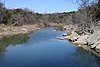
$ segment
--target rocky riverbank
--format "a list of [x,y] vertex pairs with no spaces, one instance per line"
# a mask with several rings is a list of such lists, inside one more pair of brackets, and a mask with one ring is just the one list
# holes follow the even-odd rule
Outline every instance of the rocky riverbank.
[[4,37],[4,36],[13,35],[22,34],[26,34],[31,32],[37,29],[39,29],[38,25],[37,24],[29,25],[15,26],[7,26],[3,24],[1,24],[0,27],[0,39]]
[[64,36],[62,37],[56,38],[62,40],[67,40],[73,44],[73,45],[84,48],[84,49],[91,50],[93,52],[98,52],[96,53],[100,54],[100,29],[93,30],[93,33],[92,34],[87,32],[85,32],[80,35],[79,32],[75,31],[75,28],[74,30],[69,33],[71,34],[67,33],[69,34],[64,34]]

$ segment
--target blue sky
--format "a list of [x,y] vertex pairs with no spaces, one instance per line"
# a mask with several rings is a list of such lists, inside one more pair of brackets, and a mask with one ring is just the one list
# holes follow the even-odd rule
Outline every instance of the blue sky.
[[[74,4],[70,1],[72,0],[6,0],[6,4],[5,2],[7,8],[12,8],[10,9],[15,8],[27,8],[31,10],[34,10],[35,12],[44,13],[48,13],[61,12],[67,12],[77,10],[77,4]],[[2,1],[3,1],[4,0],[2,0]]]

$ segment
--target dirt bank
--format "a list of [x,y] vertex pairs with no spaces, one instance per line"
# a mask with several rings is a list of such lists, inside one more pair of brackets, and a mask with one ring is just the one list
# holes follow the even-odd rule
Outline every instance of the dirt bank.
[[36,24],[30,25],[16,26],[9,26],[2,24],[0,24],[0,39],[4,37],[4,36],[13,35],[22,34],[26,34],[31,32],[37,29],[39,29],[38,25]]

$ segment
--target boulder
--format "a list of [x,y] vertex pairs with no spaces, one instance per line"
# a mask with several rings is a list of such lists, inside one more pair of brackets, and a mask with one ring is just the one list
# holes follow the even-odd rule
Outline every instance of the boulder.
[[21,31],[27,32],[27,29],[23,28],[22,27]]
[[100,53],[100,43],[96,46],[95,50]]
[[91,45],[97,42],[100,38],[100,30],[95,30],[93,34],[91,34],[89,38],[87,40],[88,44]]
[[63,36],[67,36],[67,34],[63,34]]
[[86,39],[90,36],[88,35],[82,35],[84,36],[80,36],[79,39],[76,39],[78,40],[72,43],[79,45],[83,45],[87,44],[87,43]]
[[74,41],[72,42],[77,41],[78,37],[72,37],[71,40]]
[[72,43],[78,45],[84,45],[88,43],[85,41],[76,41]]
[[86,41],[89,37],[89,35],[83,35],[79,37],[80,38],[76,40],[78,41]]
[[91,44],[91,48],[95,48],[96,46],[100,44],[100,40],[99,40],[96,42],[92,45]]
[[77,40],[79,36],[76,32],[74,32],[70,35],[68,35],[64,37],[67,41],[68,40],[72,42]]
[[73,32],[70,36],[70,38],[71,40],[76,39],[79,35],[75,32]]

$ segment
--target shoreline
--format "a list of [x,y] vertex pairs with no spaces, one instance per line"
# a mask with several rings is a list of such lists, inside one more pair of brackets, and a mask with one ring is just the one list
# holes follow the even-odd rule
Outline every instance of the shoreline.
[[[81,34],[77,34],[81,32],[74,30],[77,29],[73,27],[73,30],[71,27],[71,32],[69,27],[66,31],[66,34],[63,34],[63,37],[59,37],[56,39],[63,40],[67,40],[73,45],[76,47],[80,47],[86,50],[88,50],[92,52],[94,54],[100,57],[100,29],[92,30],[95,32],[91,33],[85,32],[80,35]],[[67,32],[68,30],[68,34]],[[69,31],[70,31],[70,32],[69,33]]]
[[29,25],[15,26],[7,26],[3,24],[0,24],[0,39],[4,38],[3,37],[11,35],[11,36],[21,34],[26,34],[30,33],[35,30],[40,29],[38,25],[36,24]]

